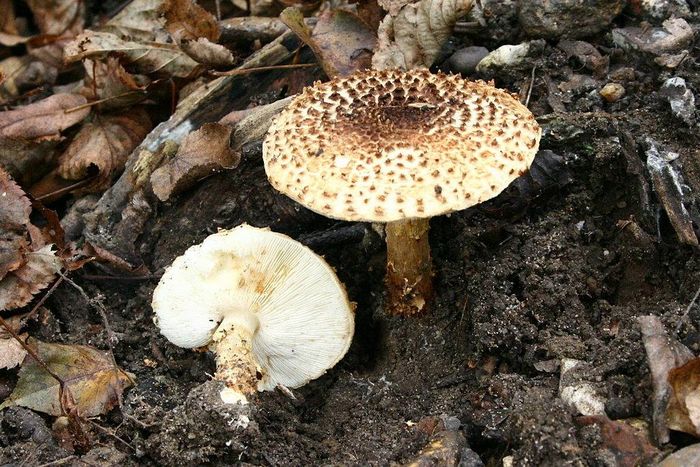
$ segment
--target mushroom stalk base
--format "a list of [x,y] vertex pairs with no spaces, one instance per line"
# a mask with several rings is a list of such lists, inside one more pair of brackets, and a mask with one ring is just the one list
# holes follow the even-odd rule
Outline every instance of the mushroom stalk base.
[[214,337],[213,349],[216,354],[217,369],[214,378],[223,382],[234,391],[243,395],[254,394],[257,390],[258,376],[260,369],[255,360],[252,348],[252,334],[242,326],[234,326],[224,331],[217,331]]
[[425,311],[433,295],[432,282],[432,264],[428,237],[429,225],[429,219],[409,219],[391,222],[386,225],[387,265],[388,311],[393,314],[406,315],[412,315]]

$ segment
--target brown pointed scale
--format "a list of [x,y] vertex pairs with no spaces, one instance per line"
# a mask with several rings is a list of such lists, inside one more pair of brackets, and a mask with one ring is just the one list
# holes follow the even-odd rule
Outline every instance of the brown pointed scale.
[[263,146],[264,163],[269,179],[275,188],[311,210],[332,218],[354,221],[388,222],[402,219],[430,217],[464,209],[496,196],[529,167],[538,149],[541,131],[531,112],[509,93],[482,81],[469,81],[453,75],[431,74],[427,69],[406,71],[390,70],[365,72],[308,87],[274,120]]

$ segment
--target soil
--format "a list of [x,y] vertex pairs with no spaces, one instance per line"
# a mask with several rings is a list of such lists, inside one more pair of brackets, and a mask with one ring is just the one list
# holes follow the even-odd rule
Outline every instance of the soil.
[[[240,167],[204,180],[196,188],[161,206],[138,243],[147,266],[156,275],[187,248],[219,229],[244,223],[271,228],[308,242],[335,268],[357,306],[355,338],[347,356],[324,376],[294,391],[295,400],[281,392],[260,393],[246,413],[235,413],[216,404],[209,381],[215,365],[211,354],[177,348],[161,337],[153,323],[150,297],[158,279],[104,278],[93,265],[73,276],[91,297],[103,297],[111,327],[120,338],[113,351],[119,366],[135,375],[136,385],[124,394],[123,408],[93,421],[103,428],[90,425],[95,447],[82,460],[97,465],[229,465],[235,463],[262,465],[384,465],[410,462],[429,441],[438,421],[459,419],[458,429],[486,465],[497,466],[505,456],[513,456],[514,465],[612,465],[601,430],[581,424],[577,413],[559,397],[560,361],[566,357],[587,362],[586,378],[605,401],[609,418],[651,420],[651,381],[636,316],[656,314],[679,339],[697,352],[700,341],[699,309],[681,318],[700,282],[700,255],[696,249],[680,244],[654,193],[649,204],[640,196],[649,174],[636,174],[630,156],[643,165],[645,138],[651,137],[663,148],[676,152],[697,207],[700,197],[700,133],[674,116],[658,88],[672,75],[684,77],[690,90],[700,91],[700,71],[685,65],[670,73],[646,57],[613,49],[609,29],[587,40],[611,57],[610,70],[626,69],[625,96],[610,104],[588,89],[564,97],[564,111],[552,111],[553,89],[576,74],[591,74],[549,42],[537,59],[529,105],[545,129],[539,159],[542,169],[485,205],[431,220],[430,239],[435,266],[436,299],[430,312],[415,318],[389,317],[383,310],[384,243],[373,227],[363,226],[344,235],[350,224],[329,221],[298,206],[268,186],[257,144],[246,148]],[[0,459],[34,466],[60,459],[78,466],[76,454],[51,435],[51,419],[18,407],[1,414]],[[72,287],[62,285],[48,300],[43,322],[29,333],[46,341],[108,346],[99,315]],[[499,75],[496,85],[527,94],[532,66]],[[674,437],[666,450],[689,443],[687,438]],[[1,385],[12,388],[12,372],[3,372]],[[597,90],[611,79],[597,79]],[[455,42],[469,45],[466,35]]]

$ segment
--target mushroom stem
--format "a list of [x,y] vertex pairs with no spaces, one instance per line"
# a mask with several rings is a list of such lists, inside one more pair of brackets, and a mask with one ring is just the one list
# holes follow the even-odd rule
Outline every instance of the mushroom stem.
[[432,296],[432,265],[428,235],[429,227],[429,219],[406,219],[386,223],[387,265],[387,283],[389,298],[387,310],[394,314],[411,315],[424,311]]
[[217,370],[215,374],[215,379],[222,381],[235,392],[245,396],[256,392],[260,369],[255,360],[252,347],[252,334],[246,326],[240,326],[236,325],[223,330],[219,330],[215,333],[212,345],[216,356]]

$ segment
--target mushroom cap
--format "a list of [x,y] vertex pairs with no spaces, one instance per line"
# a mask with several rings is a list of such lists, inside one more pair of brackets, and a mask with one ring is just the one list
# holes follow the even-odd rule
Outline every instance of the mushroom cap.
[[355,221],[387,222],[408,218],[429,217],[464,209],[496,196],[529,167],[538,149],[541,131],[531,112],[512,95],[483,81],[468,81],[454,75],[434,74],[425,69],[407,70],[372,70],[308,87],[273,121],[263,145],[263,157],[268,178],[275,188],[306,207],[327,217]]
[[245,225],[233,229],[221,231],[206,238],[203,243],[191,247],[166,270],[154,292],[152,304],[161,333],[172,343],[181,347],[192,348],[208,345],[222,320],[239,323],[252,331],[252,351],[263,375],[257,390],[270,390],[281,384],[288,387],[298,387],[320,376],[343,357],[351,342],[354,329],[354,313],[344,288],[329,265],[309,248],[282,234]]

